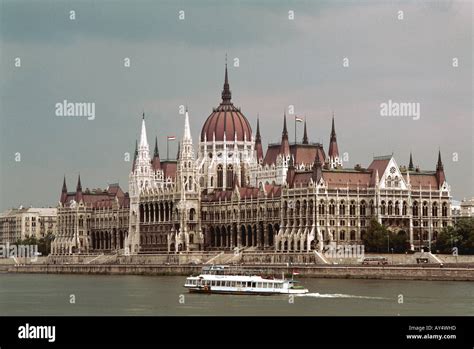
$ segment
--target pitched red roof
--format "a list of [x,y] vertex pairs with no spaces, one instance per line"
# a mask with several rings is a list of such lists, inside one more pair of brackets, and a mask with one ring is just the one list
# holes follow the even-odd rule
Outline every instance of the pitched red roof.
[[[317,154],[322,164],[323,162],[324,164],[326,156],[322,145],[318,144],[290,144],[290,153],[293,155],[296,166],[304,164],[306,165],[314,163],[315,158]],[[264,164],[267,165],[275,164],[277,158],[281,151],[280,144],[270,144],[265,155]]]
[[161,162],[161,167],[164,172],[164,178],[170,177],[173,179],[177,178],[176,177],[177,167],[177,161],[175,160],[166,160]]
[[313,164],[315,160],[316,155],[318,155],[320,162],[323,163],[325,162],[325,156],[324,151],[321,145],[317,144],[291,144],[290,147],[290,153],[294,156],[294,160],[296,165],[307,164]]
[[[438,186],[438,182],[437,181],[435,172],[432,173],[428,172],[424,172],[420,173],[418,172],[410,171],[410,182],[412,189],[416,190],[420,188],[425,189],[429,189],[431,184],[431,189],[435,190]],[[406,173],[402,174],[403,178],[404,176],[405,181],[407,181],[407,177]]]
[[382,157],[375,157],[372,162],[369,166],[368,169],[375,171],[373,172],[378,171],[380,177],[381,176],[382,176],[391,159],[391,156],[384,156]]
[[271,165],[276,163],[276,160],[278,156],[280,153],[280,144],[271,144],[270,146],[269,144],[263,161],[265,165]]
[[350,187],[348,188],[367,187],[372,186],[371,182],[372,176],[372,172],[368,171],[361,172],[352,170],[328,170],[330,171],[324,170],[322,171],[324,181],[327,183],[329,188]]
[[274,196],[272,197],[277,197],[281,196],[281,186],[279,185],[266,184],[264,188],[265,188],[265,192],[266,192],[268,197]]
[[[85,205],[89,207],[96,208],[111,208],[117,197],[119,202],[119,206],[125,207],[129,207],[130,200],[128,193],[124,193],[118,184],[114,183],[115,184],[110,184],[106,190],[99,189],[82,191],[82,200]],[[76,192],[68,192],[63,203],[67,205],[73,200],[76,200]]]
[[371,164],[369,165],[368,170],[372,170],[372,175],[370,183],[371,187],[375,185],[377,171],[378,173],[379,178],[383,175],[391,159],[391,156],[382,156],[380,157],[374,157],[374,158]]

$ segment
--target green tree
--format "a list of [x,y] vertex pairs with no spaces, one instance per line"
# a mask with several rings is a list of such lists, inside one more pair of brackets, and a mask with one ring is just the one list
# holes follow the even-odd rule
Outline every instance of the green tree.
[[474,254],[474,218],[461,218],[453,226],[445,227],[438,236],[436,243],[435,249],[441,253],[452,253],[454,247],[458,248],[458,253],[463,254]]
[[387,250],[389,233],[386,227],[381,224],[374,218],[372,218],[369,224],[368,230],[367,231],[363,238],[364,247],[367,252],[386,252]]

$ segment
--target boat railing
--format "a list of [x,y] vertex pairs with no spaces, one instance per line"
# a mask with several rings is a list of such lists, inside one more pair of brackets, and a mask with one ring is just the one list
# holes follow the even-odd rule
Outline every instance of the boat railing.
[[269,277],[273,277],[273,273],[271,273],[267,270],[263,269],[259,269],[243,268],[239,266],[211,266],[202,268],[202,274],[209,275],[235,275],[256,276]]

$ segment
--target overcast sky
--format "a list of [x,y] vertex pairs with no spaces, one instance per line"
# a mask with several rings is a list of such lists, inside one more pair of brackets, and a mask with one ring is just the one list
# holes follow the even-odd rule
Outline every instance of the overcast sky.
[[[0,141],[0,210],[20,205],[56,206],[65,173],[69,190],[74,190],[80,171],[83,188],[106,187],[108,183],[117,182],[127,191],[131,163],[124,161],[124,152],[133,153],[135,140],[139,134],[141,112],[145,109],[150,146],[158,136],[161,157],[166,158],[166,135],[182,136],[184,119],[178,113],[178,106],[185,103],[189,108],[192,133],[196,144],[205,119],[219,103],[223,83],[225,54],[229,56],[229,76],[233,102],[240,107],[255,129],[256,115],[260,115],[261,131],[264,143],[279,141],[281,135],[283,110],[293,104],[297,114],[306,116],[310,140],[323,143],[327,152],[332,114],[334,110],[340,153],[348,152],[349,160],[344,166],[369,165],[374,155],[393,154],[399,165],[407,164],[412,150],[415,164],[426,170],[435,170],[438,148],[442,152],[446,176],[456,200],[473,196],[472,31],[472,2],[430,1],[379,2],[343,1],[320,2],[180,1],[0,1],[1,66]],[[95,102],[96,118],[55,116],[55,104],[66,99],[71,102]],[[380,116],[380,104],[388,101],[421,103],[421,118]],[[289,121],[290,138],[293,142],[294,123]],[[169,149],[174,158],[177,146],[175,141]],[[124,67],[124,58],[130,58],[131,67]],[[185,20],[179,20],[179,10],[184,10]],[[342,66],[344,57],[349,58],[349,67]],[[294,10],[294,21],[287,18],[290,10]],[[21,58],[21,67],[15,67],[15,58]],[[234,58],[239,58],[240,67],[233,67]],[[75,10],[75,20],[70,20],[70,10]],[[459,66],[453,68],[453,58],[458,58]],[[403,10],[403,21],[397,18]]]

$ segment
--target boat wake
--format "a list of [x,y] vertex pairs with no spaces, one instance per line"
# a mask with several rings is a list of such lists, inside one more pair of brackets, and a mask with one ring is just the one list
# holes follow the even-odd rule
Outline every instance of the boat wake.
[[298,296],[304,297],[325,298],[338,298],[367,299],[387,299],[382,297],[361,296],[344,294],[329,294],[311,293],[307,293],[305,294],[299,294],[294,296]]

